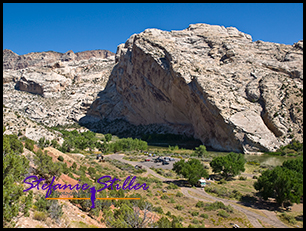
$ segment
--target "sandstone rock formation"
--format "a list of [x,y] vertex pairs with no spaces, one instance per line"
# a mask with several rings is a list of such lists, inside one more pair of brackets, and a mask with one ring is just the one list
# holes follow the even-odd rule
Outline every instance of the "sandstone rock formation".
[[[90,51],[76,53],[75,60],[64,61],[63,55],[57,57],[43,66],[39,64],[27,67],[22,69],[18,69],[18,63],[10,69],[3,70],[3,105],[16,113],[20,114],[20,118],[25,117],[46,126],[69,125],[77,122],[80,118],[85,116],[88,109],[91,104],[96,98],[99,91],[103,90],[107,82],[115,61],[114,55],[108,56],[111,53],[98,50]],[[8,60],[8,56],[15,57],[14,53],[7,50],[3,52],[4,56],[3,60]],[[15,131],[24,129],[19,127],[17,122],[14,126],[10,127],[9,130]],[[43,56],[44,52],[41,54],[36,52],[37,57]],[[100,57],[109,56],[106,59]],[[51,54],[57,54],[55,51]],[[3,124],[6,124],[6,119]]]
[[4,48],[3,53],[3,70],[10,69],[16,70],[34,66],[38,67],[47,66],[51,63],[61,60],[62,61],[71,61],[75,60],[78,61],[91,58],[93,57],[98,58],[105,59],[109,57],[114,55],[113,53],[107,50],[96,50],[79,52],[75,53],[70,50],[65,53],[61,53],[52,51],[42,52],[33,52],[28,54],[22,55],[18,55],[12,51]]
[[154,132],[166,132],[191,135],[199,139],[206,145],[219,150],[243,152],[264,151],[272,151],[294,139],[301,140],[303,132],[303,40],[292,45],[288,45],[257,41],[253,42],[250,35],[243,33],[232,27],[215,26],[204,24],[195,24],[182,31],[163,31],[156,29],[147,29],[142,33],[132,35],[125,43],[118,46],[115,58],[116,62],[105,89],[99,93],[98,97],[91,106],[86,116],[79,121],[98,131],[117,133],[121,131],[139,134]]

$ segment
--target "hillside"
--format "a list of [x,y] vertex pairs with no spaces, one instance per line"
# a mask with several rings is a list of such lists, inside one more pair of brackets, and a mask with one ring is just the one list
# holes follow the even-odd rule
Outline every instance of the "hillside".
[[292,45],[288,45],[259,41],[252,41],[251,35],[246,34],[233,27],[226,28],[222,26],[203,24],[192,24],[186,29],[179,31],[164,31],[156,29],[147,29],[143,32],[131,36],[125,43],[118,46],[116,56],[116,63],[105,88],[91,106],[86,117],[81,118],[80,122],[96,131],[138,136],[148,133],[171,133],[192,136],[200,140],[205,145],[221,151],[249,152],[266,151],[274,151],[282,145],[288,144],[293,138],[302,142],[303,124],[303,41],[298,41]]

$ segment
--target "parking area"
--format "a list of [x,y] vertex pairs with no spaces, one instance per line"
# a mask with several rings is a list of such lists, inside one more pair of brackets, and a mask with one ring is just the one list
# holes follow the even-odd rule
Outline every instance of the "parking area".
[[163,166],[162,162],[159,162],[155,163],[154,160],[158,157],[149,157],[146,159],[150,159],[150,161],[143,161],[139,162],[138,161],[139,165],[144,165],[148,167],[152,167],[153,166],[154,168],[171,169],[173,168],[173,163],[174,163],[180,160],[181,159],[175,158],[173,159],[175,160],[169,161],[167,162],[170,164],[164,165]]

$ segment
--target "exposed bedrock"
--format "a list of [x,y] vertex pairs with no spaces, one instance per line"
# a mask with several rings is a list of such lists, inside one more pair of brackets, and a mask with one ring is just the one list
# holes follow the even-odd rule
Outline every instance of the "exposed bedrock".
[[132,35],[125,43],[118,46],[116,54],[116,62],[104,91],[100,92],[87,114],[80,122],[91,126],[97,130],[113,132],[126,131],[140,133],[153,132],[191,135],[200,140],[206,145],[218,150],[242,152],[265,151],[272,151],[289,142],[293,137],[289,134],[294,133],[294,139],[302,139],[303,123],[302,114],[299,110],[294,109],[297,104],[303,110],[303,101],[299,94],[303,92],[303,42],[300,41],[292,46],[259,41],[253,42],[251,36],[241,32],[233,27],[213,26],[205,24],[195,24],[182,31],[173,31],[169,32],[156,29],[148,29],[141,33]]

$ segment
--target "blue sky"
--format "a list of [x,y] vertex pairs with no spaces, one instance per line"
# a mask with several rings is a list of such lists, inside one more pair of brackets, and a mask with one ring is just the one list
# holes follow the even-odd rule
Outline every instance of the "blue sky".
[[205,23],[213,25],[234,26],[239,30],[251,35],[254,41],[259,40],[293,45],[292,44],[303,39],[303,3],[264,3],[260,4],[240,3],[157,3],[73,3],[3,3],[3,49],[9,49],[20,55],[32,52],[55,51],[64,53],[69,50],[76,52],[98,49],[104,49],[115,52],[118,45],[125,42],[132,34],[141,32],[148,28],[156,28],[164,30],[182,30],[194,23]]

